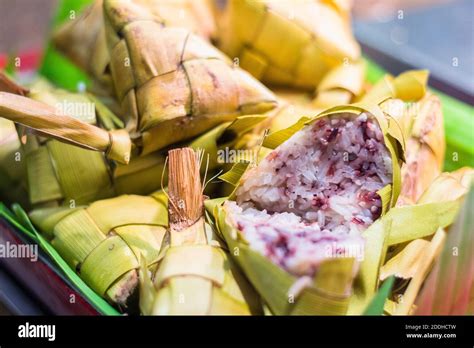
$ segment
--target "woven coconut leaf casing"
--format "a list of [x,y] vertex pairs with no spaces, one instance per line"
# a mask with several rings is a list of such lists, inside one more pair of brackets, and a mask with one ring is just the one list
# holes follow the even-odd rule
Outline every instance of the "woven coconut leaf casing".
[[275,107],[276,101],[272,93],[247,73],[232,64],[230,60],[206,41],[185,29],[164,26],[160,21],[151,19],[142,20],[140,15],[136,16],[136,7],[121,1],[105,1],[105,19],[107,40],[111,59],[111,71],[117,97],[127,117],[127,129],[140,138],[137,143],[144,154],[164,148],[171,144],[190,139],[224,122],[232,121],[240,115],[261,114]]
[[[114,93],[109,69],[110,59],[107,47],[103,17],[103,0],[98,0],[76,17],[68,21],[56,30],[53,37],[53,42],[60,51],[91,76],[110,93]],[[185,27],[204,38],[209,39],[215,29],[214,21],[206,1],[178,0],[134,0],[132,6],[137,11],[136,16],[141,15],[143,20],[147,17],[155,19],[168,26]]]
[[232,58],[237,57],[241,66],[252,73],[256,77],[268,84],[290,86],[313,91],[327,72],[342,64],[357,60],[360,55],[360,49],[351,32],[348,13],[337,6],[336,2],[306,0],[294,1],[274,1],[230,0],[224,13],[225,23],[220,30],[219,47]]
[[[210,227],[201,220],[197,221],[192,229],[194,234],[200,233],[199,239],[195,244],[172,245],[166,252],[152,281],[146,272],[146,268],[141,267],[140,278],[141,284],[140,305],[142,313],[148,315],[168,315],[172,314],[185,315],[238,315],[261,314],[262,310],[258,295],[229,256],[228,251],[212,234]],[[189,234],[187,231],[182,234]]]
[[428,71],[422,70],[411,70],[394,77],[387,75],[378,82],[362,97],[362,101],[372,101],[379,102],[384,111],[399,121],[406,140],[405,162],[401,169],[402,183],[401,193],[398,204],[412,204],[418,201],[419,197],[429,186],[437,176],[441,174],[446,148],[443,117],[440,100],[437,96],[428,91]]
[[169,152],[169,230],[170,244],[163,257],[156,274],[150,279],[145,267],[141,267],[140,278],[141,283],[140,300],[142,314],[170,314],[201,315],[208,314],[227,315],[234,314],[239,315],[258,314],[262,312],[258,295],[231,260],[225,247],[204,220],[202,187],[200,177],[201,152],[196,152],[190,148],[174,149]]
[[[49,139],[41,136],[27,135],[24,146],[28,176],[28,186],[31,205],[50,205],[56,202],[71,205],[78,205],[85,204],[98,199],[111,197],[113,193],[107,162],[102,153],[81,148],[70,144],[66,144],[54,139]],[[96,106],[87,94],[76,94],[54,88],[46,82],[41,80],[34,84],[28,96],[32,99],[49,105],[63,112],[84,122],[92,125],[98,122],[98,110]]]
[[114,303],[124,304],[138,283],[138,274],[137,270],[140,264],[140,258],[143,257],[147,266],[156,265],[160,258],[160,252],[166,232],[168,222],[166,196],[161,193],[156,193],[150,196],[125,195],[95,202],[87,206],[81,206],[72,209],[68,207],[45,208],[34,210],[29,214],[32,220],[46,236],[50,238],[52,244],[69,265],[78,272],[82,279],[94,290]]
[[431,93],[427,93],[417,104],[417,111],[406,145],[406,162],[402,167],[401,173],[402,177],[402,189],[399,204],[414,202],[418,201],[421,195],[442,172],[446,148],[442,110],[439,98]]

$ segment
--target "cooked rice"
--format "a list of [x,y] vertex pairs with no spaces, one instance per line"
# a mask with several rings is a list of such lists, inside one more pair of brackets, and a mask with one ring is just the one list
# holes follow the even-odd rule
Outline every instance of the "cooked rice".
[[273,151],[256,167],[249,170],[243,178],[243,183],[236,192],[236,202],[227,202],[226,206],[233,222],[244,235],[252,248],[295,275],[313,275],[319,264],[325,259],[363,248],[363,239],[359,234],[380,216],[382,203],[377,191],[391,182],[392,172],[391,157],[383,142],[383,135],[376,121],[369,114],[363,113],[357,116],[350,114],[340,114],[323,118],[299,131],[283,144]]

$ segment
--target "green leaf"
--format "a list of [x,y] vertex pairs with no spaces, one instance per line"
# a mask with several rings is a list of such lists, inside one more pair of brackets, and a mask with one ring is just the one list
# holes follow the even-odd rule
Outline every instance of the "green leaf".
[[268,136],[264,139],[263,146],[270,149],[274,149],[290,138],[293,135],[304,127],[311,119],[307,117],[302,117],[293,125],[285,129],[280,130],[273,133]]
[[14,204],[12,208],[15,212],[16,216],[11,213],[1,202],[0,205],[0,218],[4,218],[9,223],[14,226],[17,230],[26,235],[39,245],[57,265],[67,279],[72,283],[73,287],[83,294],[86,299],[101,313],[105,315],[120,315],[120,313],[92,290],[70,267],[47,240],[37,232],[28,217],[26,213],[18,204]]
[[14,60],[15,55],[13,54],[8,57],[7,64],[4,69],[5,72],[10,75],[13,76],[16,74],[17,69],[15,65],[15,58]]
[[30,231],[27,228],[26,222],[23,220],[18,221],[16,216],[12,214],[12,213],[4,204],[0,202],[0,217],[6,218],[5,219],[9,222],[11,222],[14,226],[18,228],[22,228],[24,233],[31,239],[36,242],[36,236]]
[[239,162],[234,164],[232,168],[227,172],[218,177],[221,180],[230,184],[234,186],[237,186],[240,181],[241,178],[246,171],[247,169],[250,164],[249,162]]
[[39,70],[40,74],[47,78],[58,86],[73,91],[77,91],[79,84],[83,83],[87,86],[90,85],[90,81],[87,75],[66,58],[60,54],[51,46],[49,46],[46,51],[42,64]]
[[384,305],[386,300],[389,296],[394,283],[395,277],[391,276],[383,283],[379,290],[365,310],[363,315],[382,315],[384,311]]
[[419,204],[415,205],[392,208],[382,219],[392,219],[392,230],[389,237],[388,245],[394,245],[429,236],[435,233],[438,227],[444,228],[452,224],[458,213],[461,199],[457,199],[459,200],[436,203]]
[[125,125],[121,119],[116,115],[98,98],[91,93],[87,93],[88,98],[94,103],[97,112],[97,116],[104,127],[108,130],[116,129],[118,128],[120,129],[125,127]]
[[352,315],[360,315],[373,297],[378,287],[380,269],[385,259],[390,235],[392,231],[393,221],[385,216],[378,220],[362,233],[365,240],[365,255],[354,283],[353,295],[347,312]]
[[387,73],[383,68],[367,57],[365,55],[364,60],[366,63],[367,68],[366,72],[366,76],[367,80],[371,83],[375,83],[385,76]]

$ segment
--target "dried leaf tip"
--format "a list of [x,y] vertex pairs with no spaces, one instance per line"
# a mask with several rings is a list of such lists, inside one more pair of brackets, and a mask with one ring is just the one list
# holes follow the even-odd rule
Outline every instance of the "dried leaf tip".
[[200,178],[200,164],[201,154],[190,148],[172,149],[168,152],[169,159],[169,181],[168,185],[169,203],[169,218],[172,228],[179,231],[190,226],[202,217],[203,211],[203,201],[202,186]]
[[7,75],[2,72],[0,72],[0,91],[5,92],[16,94],[21,96],[25,96],[29,93],[28,89],[21,86],[12,80],[7,77]]

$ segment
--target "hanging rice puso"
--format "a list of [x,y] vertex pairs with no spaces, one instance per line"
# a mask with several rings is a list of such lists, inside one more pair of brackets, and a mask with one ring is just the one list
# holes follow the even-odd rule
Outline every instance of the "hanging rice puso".
[[[51,206],[63,204],[72,206],[86,204],[96,200],[111,197],[115,194],[112,183],[110,165],[103,153],[96,151],[91,151],[72,144],[67,144],[48,136],[36,135],[23,126],[21,131],[24,135],[24,147],[28,177],[28,188],[31,204],[36,207],[43,206]],[[58,115],[64,114],[89,125],[99,125],[108,131],[113,131],[120,127],[117,123],[118,119],[95,97],[87,93],[74,93],[56,88],[45,80],[39,79],[30,86],[30,92],[28,96],[33,101],[41,103],[54,109]],[[39,113],[45,109],[38,108],[35,112]],[[109,129],[104,125],[110,125]]]
[[266,84],[295,87],[313,92],[325,75],[333,69],[343,64],[347,64],[357,61],[360,56],[360,48],[353,36],[350,25],[350,8],[343,6],[341,1],[300,0],[302,1],[272,0],[257,1],[249,0],[229,0],[222,14],[219,14],[223,22],[217,21],[219,27],[218,47],[232,58],[237,59],[241,67]]
[[6,119],[0,118],[0,201],[7,203],[19,202],[26,209],[28,206],[28,195],[26,189],[27,185],[26,174],[26,169],[24,160],[24,153],[14,123]]
[[262,309],[258,295],[230,258],[224,244],[205,221],[203,203],[204,199],[199,170],[202,160],[202,151],[196,152],[190,148],[180,148],[169,151],[169,233],[170,247],[165,251],[157,272],[150,277],[145,266],[140,269],[140,306],[142,314],[163,315],[175,314],[186,315],[238,315],[261,314]]
[[[107,48],[105,28],[103,17],[103,0],[98,0],[73,19],[67,21],[56,30],[53,35],[53,43],[57,49],[83,70],[89,74],[97,84],[94,89],[94,93],[103,90],[109,94],[113,94],[112,79],[110,75],[110,56]],[[207,40],[213,35],[215,28],[214,19],[206,1],[181,0],[134,0],[129,2],[129,8],[136,11],[129,12],[132,16],[141,17],[142,19],[151,18],[160,22],[167,26],[186,28]]]
[[398,122],[385,113],[376,105],[353,104],[331,108],[310,120],[303,120],[291,127],[275,133],[265,139],[264,146],[274,149],[255,167],[249,169],[240,177],[245,164],[241,163],[235,165],[232,171],[220,177],[224,180],[237,186],[229,200],[221,204],[215,204],[223,201],[209,201],[206,206],[213,214],[220,231],[229,245],[232,254],[274,314],[345,314],[348,308],[353,280],[357,273],[358,263],[364,256],[364,244],[363,231],[395,204],[400,188],[400,165],[403,158],[404,140]]
[[[206,149],[211,158],[209,170],[220,164],[215,159],[217,150],[222,147],[231,148],[243,133],[250,131],[256,124],[265,118],[264,112],[276,107],[276,97],[248,74],[232,65],[230,60],[212,46],[208,41],[214,31],[214,23],[206,3],[186,0],[173,1],[107,1],[96,4],[77,19],[66,24],[56,32],[55,41],[60,50],[90,73],[94,80],[101,81],[105,71],[113,86],[113,79],[117,79],[115,91],[122,108],[118,114],[127,122],[127,128],[133,139],[134,149],[131,162],[128,166],[118,165],[114,172],[118,177],[115,185],[121,193],[133,193],[146,194],[151,191],[122,189],[130,185],[135,186],[130,177],[137,172],[146,180],[161,171],[165,155],[153,156],[156,151],[177,143],[194,147],[198,146]],[[94,57],[98,57],[102,64],[91,62],[89,58],[76,52],[84,52],[83,45],[90,47]],[[97,36],[84,33],[84,27],[95,27],[98,25],[104,27]],[[100,72],[87,69],[81,62],[100,68]],[[96,23],[105,16],[104,23]],[[109,49],[102,52],[108,42]],[[122,30],[126,35],[121,39]]]
[[166,247],[166,241],[165,237],[168,224],[166,195],[161,192],[157,192],[149,196],[125,195],[113,198],[97,201],[89,205],[72,208],[68,207],[57,207],[34,209],[29,215],[32,221],[39,229],[68,264],[95,292],[113,304],[120,306],[130,306],[129,310],[137,309],[137,296],[138,274],[140,259],[149,269],[155,269],[161,258],[161,249]]
[[107,0],[103,4],[108,48],[111,59],[110,68],[117,99],[122,107],[127,129],[131,134],[141,154],[146,154],[198,136],[220,124],[231,121],[242,115],[262,114],[276,107],[276,99],[270,91],[246,72],[234,65],[230,59],[203,39],[184,28],[168,27],[155,18],[150,18],[146,11],[139,11],[142,7],[137,3]]
[[438,177],[420,199],[423,202],[451,200],[464,196],[463,205],[453,224],[449,228],[443,248],[433,262],[434,264],[422,287],[418,285],[418,291],[413,291],[416,295],[416,305],[404,307],[414,311],[416,315],[474,315],[474,296],[474,267],[472,267],[472,251],[474,247],[474,235],[471,230],[473,225],[474,193],[473,186],[474,172],[473,168],[464,167],[453,172],[443,174]]

